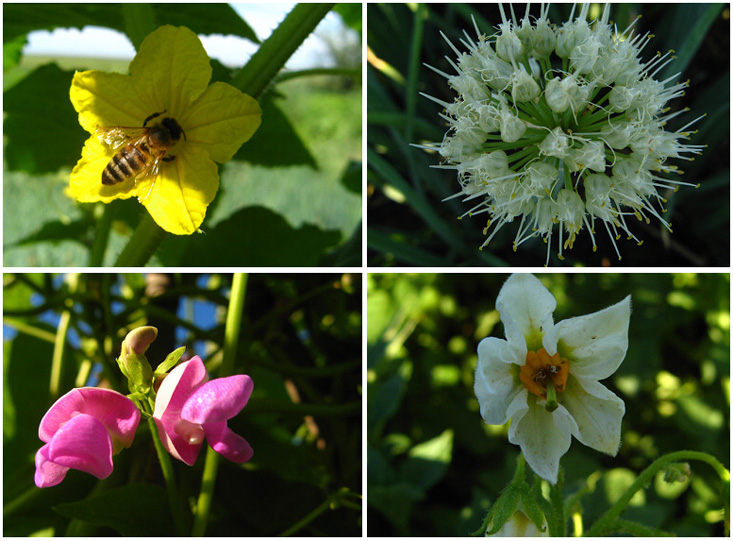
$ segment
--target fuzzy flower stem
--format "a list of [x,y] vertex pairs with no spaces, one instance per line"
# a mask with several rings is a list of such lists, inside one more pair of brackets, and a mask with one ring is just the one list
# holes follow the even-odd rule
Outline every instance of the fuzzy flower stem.
[[278,26],[247,63],[234,77],[231,84],[255,98],[259,97],[291,56],[311,33],[322,19],[327,15],[335,4],[298,4],[294,8]]
[[167,234],[162,228],[158,226],[150,214],[145,213],[128,243],[116,261],[115,266],[120,267],[138,267],[145,266],[149,260],[153,255]]
[[[247,281],[247,273],[236,273],[233,278],[233,282],[227,314],[222,364],[219,370],[219,376],[229,376],[233,370],[241,328]],[[216,481],[220,455],[209,446],[207,451],[202,479],[201,488],[197,504],[191,536],[204,536]]]

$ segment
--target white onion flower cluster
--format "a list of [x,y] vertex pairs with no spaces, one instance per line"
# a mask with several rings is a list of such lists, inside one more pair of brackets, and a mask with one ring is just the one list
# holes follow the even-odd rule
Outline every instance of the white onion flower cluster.
[[519,221],[513,250],[528,239],[541,236],[547,244],[547,265],[554,232],[559,236],[558,255],[562,260],[563,249],[571,249],[578,234],[585,228],[596,251],[595,228],[597,218],[607,232],[620,259],[616,241],[623,235],[642,244],[627,226],[631,217],[648,222],[654,217],[671,233],[671,224],[663,218],[665,200],[659,192],[692,184],[669,178],[682,172],[667,161],[672,158],[689,160],[704,147],[687,144],[691,122],[674,132],[663,129],[668,121],[687,109],[670,113],[666,102],[684,94],[687,83],[673,83],[678,74],[661,81],[654,78],[673,58],[672,51],[643,62],[639,55],[652,36],[633,34],[633,23],[621,33],[609,23],[609,4],[598,21],[587,23],[589,4],[583,4],[575,18],[575,5],[568,21],[557,27],[547,20],[549,6],[543,6],[539,18],[530,18],[528,5],[524,18],[518,21],[512,7],[510,20],[500,4],[502,23],[496,33],[488,38],[476,29],[477,40],[472,40],[466,32],[460,42],[468,51],[462,53],[444,36],[458,60],[447,58],[457,75],[450,75],[428,65],[445,78],[458,95],[453,104],[425,95],[445,108],[441,116],[451,125],[442,142],[420,146],[438,151],[444,162],[438,167],[457,170],[460,190],[455,196],[474,203],[464,215],[489,214],[483,249],[506,223]]

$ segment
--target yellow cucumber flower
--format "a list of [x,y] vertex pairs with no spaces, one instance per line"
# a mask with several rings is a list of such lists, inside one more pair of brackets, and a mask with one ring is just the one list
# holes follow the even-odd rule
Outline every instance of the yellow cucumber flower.
[[[146,37],[130,65],[129,75],[91,71],[76,72],[71,85],[70,98],[83,128],[91,134],[84,146],[81,157],[70,176],[69,195],[81,202],[104,202],[136,196],[161,228],[173,234],[190,234],[198,230],[219,187],[218,164],[230,160],[241,145],[251,137],[260,125],[261,111],[256,100],[228,84],[219,82],[209,85],[212,72],[209,58],[196,34],[186,27],[162,26]],[[103,172],[109,166],[116,170],[102,180]],[[169,137],[161,139],[160,132]]]

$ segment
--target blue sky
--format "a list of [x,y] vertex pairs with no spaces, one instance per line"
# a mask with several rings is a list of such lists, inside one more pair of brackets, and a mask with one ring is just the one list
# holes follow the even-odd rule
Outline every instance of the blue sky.
[[[81,30],[75,29],[57,29],[53,31],[36,31],[29,34],[28,43],[24,49],[25,55],[88,56],[91,50],[94,57],[133,59],[135,51],[131,44],[124,34],[112,30],[99,27],[87,27]],[[253,29],[260,40],[266,39],[277,25],[293,7],[293,3],[272,2],[264,4],[230,4]],[[256,49],[257,45],[236,36],[202,36],[202,43],[210,56],[231,67],[243,65]],[[304,69],[316,67],[324,67],[324,59],[329,58],[324,45],[317,35],[311,35],[285,66],[291,69]],[[331,11],[315,31],[337,29],[343,26],[339,17]]]

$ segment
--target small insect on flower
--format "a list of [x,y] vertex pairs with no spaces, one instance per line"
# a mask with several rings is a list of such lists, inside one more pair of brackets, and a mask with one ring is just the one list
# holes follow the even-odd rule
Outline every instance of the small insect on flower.
[[120,126],[98,127],[96,133],[100,141],[106,144],[115,150],[120,149],[112,158],[103,171],[101,177],[102,185],[114,185],[133,179],[135,183],[151,177],[152,181],[149,191],[142,201],[146,199],[152,190],[159,172],[161,161],[169,162],[174,160],[175,156],[167,155],[168,151],[174,147],[181,137],[186,138],[185,132],[176,120],[170,117],[165,117],[158,123],[148,128],[147,123],[167,112],[163,111],[152,114],[145,119],[142,127],[128,127]]

